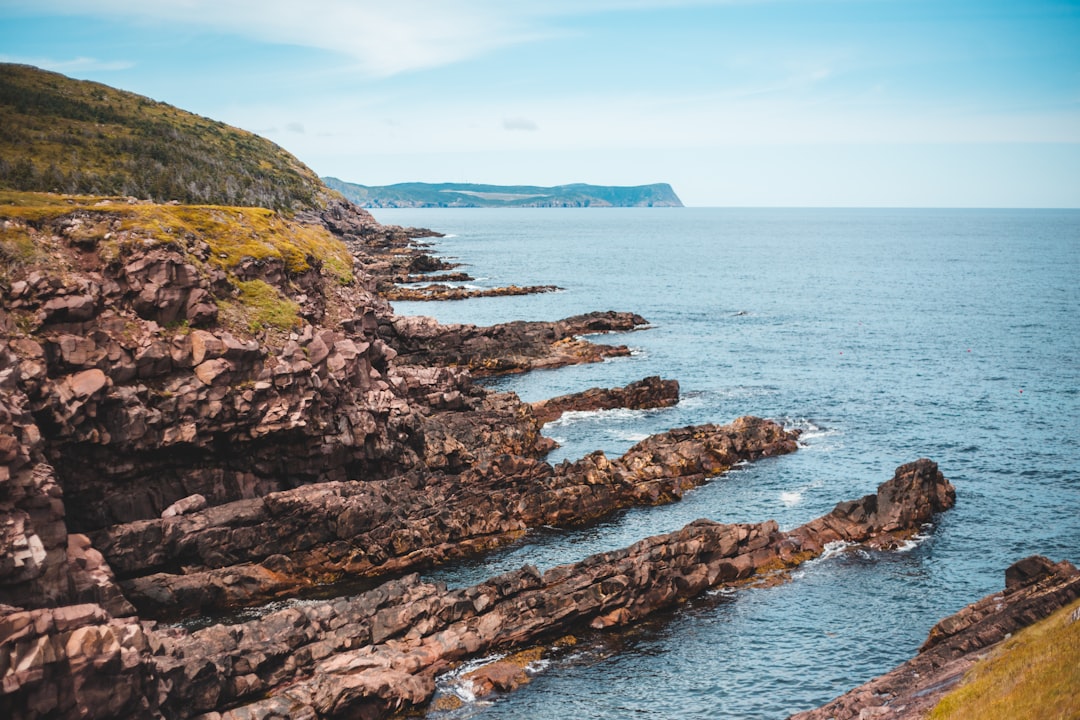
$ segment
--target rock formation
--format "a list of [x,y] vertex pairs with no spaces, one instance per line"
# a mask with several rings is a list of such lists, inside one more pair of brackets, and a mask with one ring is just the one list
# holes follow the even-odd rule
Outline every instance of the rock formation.
[[[251,622],[192,631],[155,625],[155,620],[242,607],[348,579],[391,577],[499,545],[537,526],[578,524],[633,505],[669,502],[738,462],[795,451],[797,434],[755,417],[652,435],[615,460],[599,452],[553,467],[542,459],[554,444],[539,433],[543,422],[569,409],[664,406],[678,401],[678,383],[651,378],[620,389],[587,391],[531,406],[474,384],[471,377],[596,361],[631,351],[587,342],[580,336],[638,329],[647,322],[633,313],[594,313],[552,322],[513,322],[485,328],[395,316],[378,290],[383,279],[447,268],[414,240],[425,231],[380,226],[362,211],[332,202],[321,214],[299,213],[291,221],[266,211],[71,199],[28,210],[4,208],[3,238],[19,251],[0,277],[0,672],[0,715],[13,718],[74,717],[377,717],[430,700],[435,673],[479,652],[544,642],[585,623],[599,628],[632,622],[717,584],[737,583],[803,562],[835,540],[892,548],[953,502],[952,488],[929,460],[905,466],[874,495],[840,505],[827,516],[785,533],[774,523],[723,525],[707,521],[542,574],[530,567],[463,590],[450,590],[408,574],[347,599],[301,603]],[[511,687],[518,674],[507,667],[486,674],[490,687]],[[348,262],[337,236],[345,238],[357,260]]]
[[[953,502],[953,490],[931,461],[922,460],[902,467],[873,495],[842,505],[819,520],[786,533],[773,522],[727,525],[700,519],[681,530],[541,573],[529,566],[465,589],[451,590],[410,575],[349,599],[297,605],[250,622],[189,632],[173,628],[156,629],[127,620],[116,620],[94,605],[58,610],[8,610],[0,624],[6,639],[0,650],[0,665],[10,668],[0,706],[14,719],[52,713],[74,715],[73,707],[98,717],[163,715],[182,719],[212,712],[223,718],[309,717],[380,717],[428,702],[434,691],[434,676],[458,661],[495,649],[537,643],[583,625],[600,628],[632,622],[717,585],[743,582],[757,575],[792,567],[820,553],[826,543],[836,539],[887,546],[914,532]],[[115,696],[99,691],[112,683],[133,689]],[[897,500],[882,511],[880,500],[885,496]]]
[[946,693],[955,688],[968,670],[993,647],[1021,629],[1046,617],[1080,597],[1080,574],[1074,566],[1064,560],[1056,564],[1044,557],[1034,556],[1018,562],[1006,570],[1006,590],[986,597],[934,625],[917,656],[884,675],[874,679],[817,709],[793,715],[790,720],[860,720],[867,718],[886,720],[923,720]]
[[146,617],[165,617],[262,602],[337,577],[379,576],[427,566],[503,544],[529,528],[582,522],[634,505],[672,501],[687,490],[739,462],[794,451],[796,434],[757,418],[743,418],[727,426],[698,426],[651,437],[614,461],[597,452],[580,461],[553,466],[530,457],[503,455],[479,462],[458,475],[417,471],[383,480],[320,483],[178,515],[113,526],[92,534],[93,541],[122,579],[124,593]]

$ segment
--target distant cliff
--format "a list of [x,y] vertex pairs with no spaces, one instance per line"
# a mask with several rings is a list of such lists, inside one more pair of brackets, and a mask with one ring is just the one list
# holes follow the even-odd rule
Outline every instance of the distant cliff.
[[327,186],[342,193],[346,198],[363,207],[380,208],[485,207],[683,207],[681,201],[669,184],[664,183],[627,187],[574,184],[551,187],[527,186],[509,186],[451,183],[404,183],[386,186],[367,186],[345,182],[333,177],[323,177]]

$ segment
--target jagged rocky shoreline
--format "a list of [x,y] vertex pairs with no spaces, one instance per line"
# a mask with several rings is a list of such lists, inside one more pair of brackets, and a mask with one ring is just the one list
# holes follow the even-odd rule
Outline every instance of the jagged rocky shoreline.
[[[328,272],[319,257],[238,256],[233,263],[192,220],[183,232],[158,236],[109,205],[21,217],[0,215],[5,231],[24,235],[39,248],[37,260],[6,275],[0,314],[0,710],[3,717],[381,717],[431,701],[435,674],[482,652],[545,643],[578,627],[624,625],[713,587],[766,578],[820,554],[828,542],[845,541],[892,549],[954,503],[954,489],[928,459],[902,466],[877,492],[785,533],[771,523],[726,526],[706,521],[544,573],[528,567],[466,589],[448,589],[406,573],[503,544],[536,526],[579,524],[625,507],[669,502],[739,462],[796,451],[798,434],[758,418],[678,429],[648,438],[617,459],[598,452],[554,467],[542,459],[553,446],[540,429],[563,411],[617,407],[663,407],[678,401],[678,383],[650,378],[620,389],[598,389],[532,404],[476,385],[472,378],[594,361],[630,353],[580,336],[645,328],[648,321],[629,312],[598,312],[552,322],[513,322],[484,328],[394,315],[385,297],[388,286],[452,268],[415,241],[430,231],[384,226],[348,203],[332,202],[324,211],[298,213],[296,234],[316,228],[345,243],[353,257],[350,278]],[[247,623],[183,630],[160,622],[240,608],[360,576],[387,582],[351,598],[293,606]],[[287,329],[236,321],[242,288],[266,286],[298,319]]]

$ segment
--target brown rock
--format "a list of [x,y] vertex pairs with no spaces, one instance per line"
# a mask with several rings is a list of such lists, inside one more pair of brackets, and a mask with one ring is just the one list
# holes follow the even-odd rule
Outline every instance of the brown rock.
[[226,382],[232,368],[229,362],[222,358],[205,361],[194,368],[194,373],[199,380],[205,385],[211,386],[220,383]]
[[[501,648],[510,648],[565,634],[568,629],[590,622],[599,627],[634,622],[662,608],[672,606],[714,585],[731,583],[796,565],[821,551],[806,551],[784,562],[780,550],[826,524],[816,522],[784,534],[774,522],[732,526],[699,519],[676,533],[647,538],[627,548],[595,555],[580,562],[552,568],[542,575],[531,566],[498,576],[469,588],[451,590],[408,576],[347,599],[278,610],[262,619],[228,627],[215,627],[169,638],[154,662],[161,675],[172,681],[161,704],[165,714],[182,707],[193,713],[230,705],[236,718],[283,711],[338,716],[383,717],[427,703],[434,692],[433,675],[453,663]],[[523,656],[489,665],[471,677],[479,692],[511,689],[525,680]],[[881,489],[923,507],[926,499],[893,492],[901,473]],[[874,525],[864,524],[859,532],[850,526],[851,538],[862,541],[873,539]],[[198,675],[205,682],[197,688],[182,679]],[[916,517],[918,513],[900,512],[899,517]]]
[[[509,542],[528,527],[578,523],[638,504],[669,502],[741,461],[795,451],[797,435],[770,421],[747,417],[726,426],[700,425],[651,437],[612,462],[598,452],[577,463],[565,463],[555,468],[534,458],[495,454],[482,461],[459,442],[455,449],[445,437],[442,452],[473,456],[461,474],[412,473],[380,481],[325,483],[272,494],[262,499],[235,502],[176,518],[142,521],[93,534],[94,540],[116,570],[129,578],[122,583],[126,594],[142,612],[161,617],[264,601],[331,575],[374,576],[437,563]],[[288,555],[292,573],[268,573],[256,564],[272,555]],[[181,562],[190,566],[185,573],[165,575],[162,571]],[[490,445],[501,428],[474,443]]]
[[77,373],[67,378],[65,382],[74,397],[81,399],[89,398],[105,388],[108,383],[108,379],[104,372],[96,368]]
[[380,334],[395,348],[404,364],[468,367],[476,376],[516,373],[539,368],[551,368],[599,361],[605,358],[630,355],[628,347],[599,345],[580,339],[578,335],[627,331],[646,325],[647,321],[638,315],[609,311],[576,316],[555,322],[531,322],[517,321],[484,328],[471,325],[440,325],[430,318],[395,318],[392,322],[380,326]]
[[592,411],[618,408],[639,409],[669,407],[679,403],[679,383],[675,380],[663,380],[656,375],[632,383],[622,388],[606,389],[594,388],[581,392],[532,403],[531,407],[538,420],[543,424],[552,422],[568,411]]

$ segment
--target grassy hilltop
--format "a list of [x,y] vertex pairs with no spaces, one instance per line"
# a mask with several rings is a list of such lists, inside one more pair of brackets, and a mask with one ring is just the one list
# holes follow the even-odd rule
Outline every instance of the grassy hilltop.
[[0,64],[0,189],[90,195],[130,196],[158,202],[178,201],[183,203],[266,207],[281,210],[293,210],[319,205],[328,192],[316,174],[293,156],[270,141],[253,134],[135,94],[23,65]]

